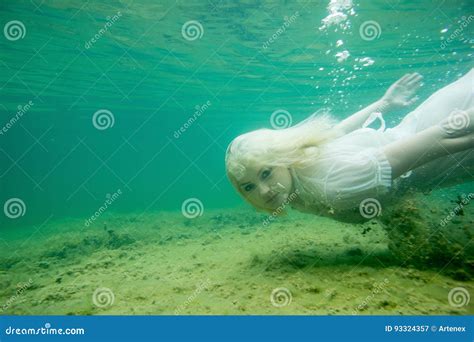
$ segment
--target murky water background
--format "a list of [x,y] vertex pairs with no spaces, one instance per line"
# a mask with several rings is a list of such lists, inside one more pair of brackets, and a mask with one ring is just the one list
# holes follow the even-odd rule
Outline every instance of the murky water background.
[[[29,100],[34,104],[13,126],[1,135],[0,174],[2,204],[10,198],[20,198],[26,205],[26,215],[16,220],[1,218],[1,223],[8,226],[42,222],[49,217],[89,215],[119,188],[123,193],[113,205],[116,211],[178,210],[185,199],[197,196],[207,208],[233,207],[241,202],[224,177],[223,159],[227,143],[238,134],[259,127],[271,127],[270,114],[279,109],[290,112],[293,124],[322,107],[329,107],[337,117],[343,118],[380,97],[386,87],[406,72],[418,71],[426,77],[422,98],[457,78],[472,66],[472,25],[463,26],[472,11],[470,1],[356,1],[353,7],[356,15],[348,15],[349,28],[343,30],[336,25],[321,31],[322,21],[329,13],[325,1],[269,2],[216,1],[203,4],[199,2],[149,1],[84,2],[80,1],[4,1],[0,6],[2,26],[14,20],[22,22],[24,37],[9,41],[4,34],[0,40],[1,123],[4,127]],[[93,124],[93,114],[102,109],[110,111],[114,120],[113,127],[99,131]],[[196,20],[202,27],[195,41],[191,30],[187,40],[183,34],[183,24]],[[362,23],[375,21],[375,36],[363,37],[360,32]],[[198,119],[177,138],[176,132],[193,116]],[[346,50],[351,54],[343,63],[335,55]],[[209,101],[211,105],[197,116],[196,107],[205,105]],[[396,124],[403,112],[387,119]],[[460,32],[447,44],[447,39],[460,27]],[[362,58],[374,60],[372,65],[364,66],[368,62]]]
[[[297,213],[263,229],[263,217],[244,204],[225,177],[224,157],[227,144],[237,135],[256,128],[294,124],[321,108],[329,108],[340,120],[380,98],[388,86],[407,72],[419,72],[425,77],[419,103],[435,91],[460,77],[473,66],[473,6],[471,1],[353,1],[340,1],[341,11],[328,10],[328,1],[91,1],[1,1],[0,12],[0,176],[1,306],[7,313],[114,314],[186,313],[363,314],[472,314],[473,305],[453,306],[447,295],[456,287],[472,293],[472,205],[456,212],[440,230],[440,222],[453,212],[460,195],[474,192],[473,183],[407,200],[385,217],[384,228],[376,222],[355,226]],[[270,295],[283,287],[294,303],[283,308],[269,301]],[[387,125],[393,126],[415,106],[386,116]],[[97,302],[97,291],[105,291],[107,306]]]

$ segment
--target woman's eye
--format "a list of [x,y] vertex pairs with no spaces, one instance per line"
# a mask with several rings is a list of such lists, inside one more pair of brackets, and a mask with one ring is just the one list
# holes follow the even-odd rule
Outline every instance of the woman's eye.
[[270,176],[271,172],[271,171],[269,168],[268,170],[264,170],[262,173],[261,177],[263,178],[261,179],[265,179]]
[[254,185],[253,184],[249,184],[245,186],[244,189],[246,192],[247,192],[251,191],[254,187]]

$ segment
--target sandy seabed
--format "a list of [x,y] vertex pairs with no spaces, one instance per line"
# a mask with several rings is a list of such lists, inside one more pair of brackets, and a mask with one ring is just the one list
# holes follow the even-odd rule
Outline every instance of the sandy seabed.
[[[11,228],[2,234],[0,260],[0,311],[4,314],[80,315],[189,314],[265,314],[288,315],[383,314],[462,315],[474,313],[474,306],[469,297],[473,293],[472,256],[463,254],[464,261],[449,262],[450,255],[443,261],[419,263],[420,258],[400,260],[401,253],[391,253],[389,235],[382,223],[374,220],[360,225],[341,223],[330,219],[293,212],[267,226],[263,225],[266,215],[253,213],[251,209],[219,210],[205,210],[202,216],[192,219],[186,218],[179,212],[159,212],[143,214],[122,214],[106,212],[88,228],[81,219],[54,219],[40,227]],[[464,213],[449,224],[462,230],[473,226],[471,213]],[[415,245],[409,251],[423,255],[423,244]],[[432,207],[429,212],[439,220],[445,213],[434,213]]]

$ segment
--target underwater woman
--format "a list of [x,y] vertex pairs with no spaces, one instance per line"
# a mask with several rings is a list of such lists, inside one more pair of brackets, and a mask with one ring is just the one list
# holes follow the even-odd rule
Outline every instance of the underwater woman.
[[[396,201],[402,188],[422,191],[474,181],[474,69],[471,69],[465,76],[437,91],[414,110],[406,115],[396,127],[385,129],[384,115],[393,110],[410,105],[416,100],[415,94],[422,82],[422,77],[416,73],[406,75],[389,87],[382,98],[366,108],[339,122],[332,119],[328,113],[312,115],[295,126],[279,130],[259,129],[236,137],[228,147],[225,160],[227,176],[240,195],[259,211],[281,214],[287,205],[300,211],[328,217],[347,222],[357,222],[374,216],[364,213],[367,203],[376,204],[378,211]],[[377,118],[382,126],[378,129],[367,127]]]

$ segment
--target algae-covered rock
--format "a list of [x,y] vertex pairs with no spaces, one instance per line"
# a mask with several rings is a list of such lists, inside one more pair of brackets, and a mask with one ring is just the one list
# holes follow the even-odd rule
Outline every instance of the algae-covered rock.
[[474,278],[474,269],[469,261],[473,259],[474,253],[474,247],[470,241],[472,237],[474,228],[472,221],[474,205],[469,206],[467,201],[460,210],[453,206],[453,202],[459,204],[459,195],[457,201],[436,202],[429,202],[429,198],[420,194],[407,196],[389,208],[385,209],[384,214],[379,218],[384,225],[389,238],[389,248],[402,266],[414,266],[420,268],[429,268],[437,269],[460,280],[466,280]]

